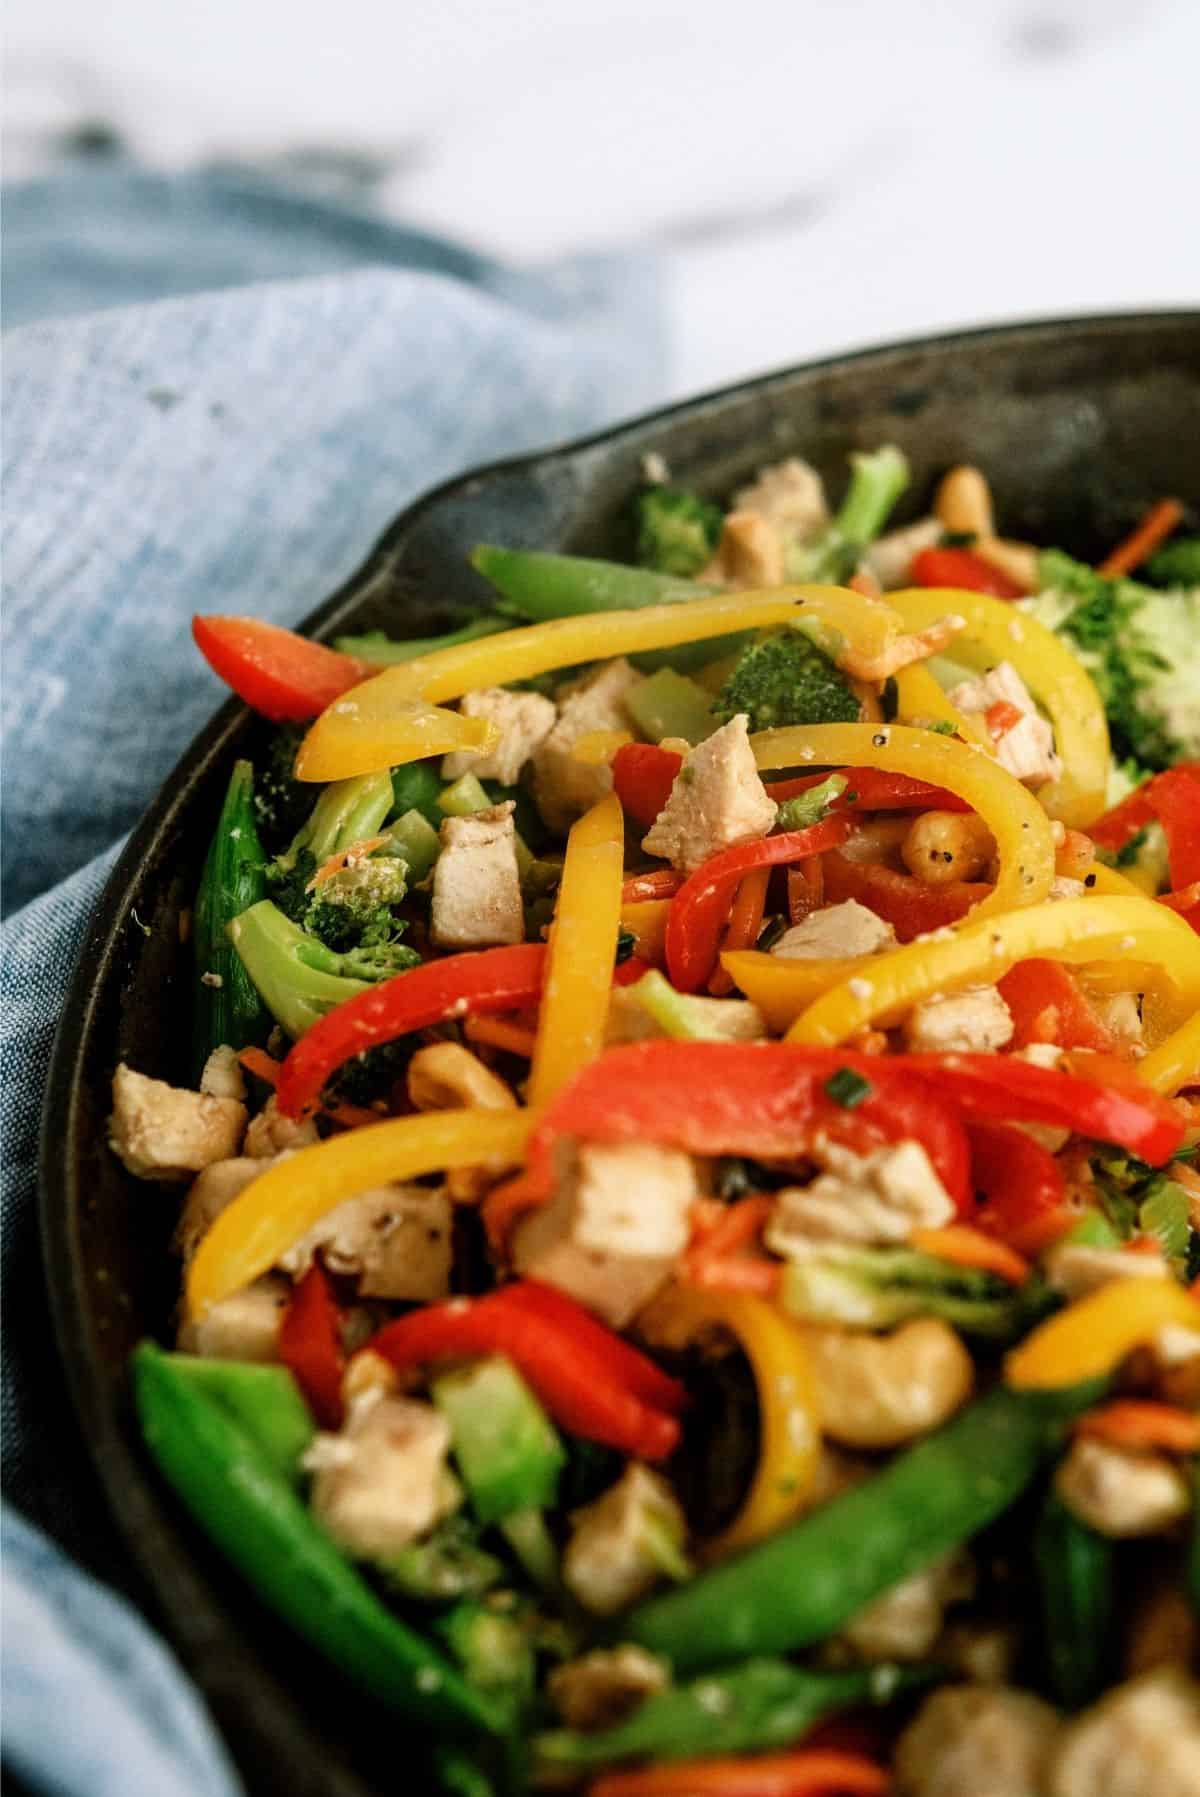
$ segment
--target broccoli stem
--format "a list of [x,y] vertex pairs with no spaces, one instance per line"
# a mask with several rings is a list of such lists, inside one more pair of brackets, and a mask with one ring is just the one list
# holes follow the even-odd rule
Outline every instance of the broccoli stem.
[[309,850],[317,866],[354,843],[377,833],[393,807],[393,787],[390,774],[385,770],[330,783],[321,793],[308,820],[297,833],[286,852],[277,859],[277,866],[287,872],[293,867],[302,849]]
[[269,900],[260,900],[228,924],[228,933],[241,963],[266,1007],[290,1037],[299,1039],[326,1011],[367,989],[369,982],[345,976],[341,971],[343,958],[294,924]]
[[814,543],[799,548],[793,555],[792,577],[806,580],[840,582],[852,576],[863,549],[881,533],[882,529],[909,480],[909,465],[902,451],[891,444],[873,452],[852,455],[850,486],[831,524]]

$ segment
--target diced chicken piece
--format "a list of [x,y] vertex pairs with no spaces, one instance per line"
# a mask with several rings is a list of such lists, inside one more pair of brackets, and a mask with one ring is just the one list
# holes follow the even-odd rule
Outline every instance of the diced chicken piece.
[[861,559],[885,590],[899,588],[908,584],[911,564],[915,556],[923,550],[939,546],[944,528],[936,517],[926,517],[887,533],[866,548]]
[[[712,1039],[723,1041],[757,1041],[765,1038],[768,1032],[765,1018],[757,1006],[745,1000],[715,998],[689,994],[689,1007],[695,1007],[691,1014],[703,1018],[712,1032]],[[610,1045],[662,1037],[668,1033],[638,1000],[634,987],[613,987],[606,1025],[606,1043]]]
[[383,1559],[411,1544],[457,1507],[462,1494],[447,1465],[451,1431],[444,1417],[428,1403],[369,1391],[354,1403],[341,1433],[318,1435],[304,1461],[314,1476],[311,1498],[314,1514],[339,1544],[356,1557]]
[[666,1663],[639,1646],[625,1642],[613,1648],[598,1648],[552,1670],[547,1680],[547,1692],[566,1726],[581,1730],[596,1730],[614,1725],[625,1717],[647,1697],[665,1689],[670,1681]]
[[767,1247],[786,1258],[796,1258],[831,1242],[871,1245],[895,1244],[907,1241],[914,1228],[939,1228],[952,1221],[956,1209],[922,1145],[913,1139],[862,1156],[830,1142],[818,1152],[827,1170],[806,1187],[786,1188],[778,1193],[775,1208],[764,1235]]
[[177,1227],[173,1243],[187,1266],[201,1240],[217,1217],[264,1169],[263,1160],[242,1156],[213,1163],[199,1174],[189,1189]]
[[272,1361],[278,1357],[279,1331],[292,1288],[285,1278],[272,1274],[259,1279],[247,1287],[212,1305],[201,1316],[187,1319],[178,1330],[177,1345],[181,1351],[213,1358],[252,1361]]
[[729,588],[749,590],[782,585],[785,577],[784,540],[779,530],[769,519],[754,512],[740,510],[726,514],[717,551],[697,577],[703,582],[717,582]]
[[661,1575],[664,1541],[675,1555],[681,1555],[687,1525],[682,1511],[665,1479],[642,1464],[631,1461],[619,1481],[593,1503],[575,1512],[571,1519],[572,1532],[563,1555],[562,1572],[567,1589],[587,1609],[597,1615],[611,1615],[628,1606],[651,1589]]
[[561,1168],[556,1196],[518,1225],[513,1238],[513,1260],[517,1271],[560,1288],[618,1328],[625,1326],[668,1277],[689,1239],[689,1210],[699,1191],[694,1162],[680,1150],[647,1142],[578,1145]]
[[1061,772],[1061,761],[1055,753],[1052,727],[1040,714],[1021,676],[1010,663],[1003,660],[981,677],[961,683],[949,692],[950,703],[968,715],[984,715],[1000,702],[1011,705],[1021,714],[1020,721],[993,738],[996,760],[1020,781],[1037,783],[1058,778]]
[[273,1158],[280,1153],[294,1151],[314,1144],[319,1138],[316,1123],[312,1118],[300,1120],[288,1118],[280,1112],[275,1095],[270,1094],[261,1112],[252,1119],[247,1129],[243,1149],[245,1155],[261,1160]]
[[866,956],[886,951],[897,945],[894,927],[856,900],[850,899],[814,911],[783,934],[772,947],[771,953],[786,958],[804,958],[821,959]]
[[1013,1689],[968,1685],[943,1687],[928,1697],[898,1740],[892,1756],[898,1797],[1033,1797],[1044,1789],[1043,1777],[1059,1734],[1059,1717],[1049,1705],[1031,1694]]
[[1091,996],[1090,1002],[1095,1013],[1101,1022],[1119,1042],[1130,1048],[1140,1048],[1143,1044],[1143,1025],[1139,1000],[1133,991],[1109,994]]
[[1057,1469],[1054,1486],[1063,1503],[1081,1520],[1104,1535],[1115,1538],[1132,1538],[1160,1533],[1191,1512],[1190,1484],[1178,1465],[1164,1454],[1128,1451],[1095,1437],[1078,1436]]
[[903,1031],[906,1047],[913,1052],[994,1052],[1004,1047],[1014,1035],[1013,1019],[1005,1001],[995,985],[978,985],[923,1000],[913,1007],[904,1021]]
[[674,781],[667,803],[641,843],[645,853],[667,859],[677,868],[689,874],[713,854],[732,845],[766,835],[774,823],[778,808],[766,793],[750,748],[747,716],[740,713],[690,751]]
[[1054,1756],[1046,1789],[1047,1797],[1200,1797],[1200,1685],[1182,1669],[1159,1669],[1113,1690],[1065,1728]]
[[579,738],[597,731],[627,730],[631,722],[624,701],[642,678],[625,658],[616,658],[560,698],[557,721],[532,755],[534,797],[547,826],[564,834],[574,819],[604,797],[612,785],[612,773],[606,764],[587,764],[574,758],[571,751]]
[[734,494],[734,511],[758,513],[772,524],[788,541],[800,542],[816,535],[828,524],[830,516],[821,475],[812,465],[796,456],[760,469],[754,481]]
[[515,785],[524,766],[555,725],[557,710],[551,698],[535,692],[511,691],[502,687],[491,687],[468,693],[460,700],[459,711],[467,717],[484,718],[494,724],[500,735],[496,747],[484,756],[467,751],[452,752],[444,757],[441,769],[442,779],[454,781],[470,770],[478,779],[493,779],[505,785]]
[[964,1601],[975,1595],[974,1567],[968,1555],[959,1552],[945,1556],[885,1591],[841,1629],[840,1639],[848,1644],[859,1658],[868,1661],[915,1661],[927,1658],[942,1631],[945,1608],[952,1603]]
[[213,1049],[206,1061],[200,1077],[199,1088],[202,1093],[214,1097],[232,1099],[244,1103],[246,1096],[246,1084],[235,1050],[226,1044]]
[[1048,1282],[1070,1300],[1086,1296],[1114,1280],[1143,1278],[1160,1279],[1169,1276],[1169,1268],[1161,1255],[1148,1252],[1131,1253],[1079,1243],[1066,1242],[1051,1250],[1046,1257],[1044,1268]]
[[451,1204],[447,1192],[416,1186],[389,1185],[365,1191],[339,1205],[297,1241],[280,1260],[281,1267],[297,1280],[308,1268],[318,1250],[329,1272],[356,1277],[360,1298],[434,1301],[449,1294],[452,1254]]
[[438,948],[469,949],[522,942],[524,935],[524,917],[515,844],[512,800],[467,816],[445,818],[440,831],[442,848],[434,869],[431,912],[431,939]]
[[139,1178],[163,1182],[180,1182],[214,1163],[237,1155],[246,1124],[246,1108],[240,1101],[175,1087],[137,1072],[121,1062],[112,1080],[113,1109],[109,1122],[109,1145],[128,1170]]

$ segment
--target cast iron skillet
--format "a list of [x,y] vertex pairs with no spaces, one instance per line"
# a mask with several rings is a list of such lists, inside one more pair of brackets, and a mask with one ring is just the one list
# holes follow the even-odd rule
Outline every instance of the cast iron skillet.
[[[895,440],[908,454],[916,476],[903,515],[916,515],[940,470],[966,458],[988,471],[1005,533],[1095,554],[1118,538],[1150,499],[1171,492],[1200,510],[1200,312],[1012,326],[875,350],[790,370],[627,424],[588,441],[462,476],[415,504],[393,524],[358,573],[306,622],[316,637],[380,627],[410,637],[487,598],[464,555],[477,540],[621,556],[628,550],[627,504],[648,451],[662,453],[679,482],[722,496],[760,464],[796,452],[817,463],[839,490],[848,450]],[[167,1246],[175,1204],[129,1178],[104,1145],[110,1078],[119,1059],[164,1078],[185,1079],[189,960],[179,932],[233,758],[254,751],[261,728],[238,702],[227,703],[187,751],[134,834],[105,891],[67,999],[49,1078],[42,1153],[42,1233],[58,1340],[85,1437],[118,1524],[161,1609],[161,1619],[212,1707],[252,1788],[319,1797],[360,1797],[424,1785],[405,1726],[354,1697],[321,1662],[252,1602],[152,1472],[133,1430],[124,1368],[132,1346],[146,1332],[167,1336],[178,1276]]]

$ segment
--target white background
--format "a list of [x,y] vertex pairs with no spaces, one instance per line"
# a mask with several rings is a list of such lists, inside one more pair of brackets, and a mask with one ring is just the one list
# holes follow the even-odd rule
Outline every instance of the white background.
[[380,177],[375,190],[390,212],[524,262],[578,248],[641,245],[662,253],[676,354],[668,385],[679,394],[841,346],[996,318],[1200,301],[1200,3],[1196,0],[836,0],[577,0],[539,6],[521,0],[9,0],[5,170],[11,179],[49,167],[71,127],[103,121],[147,162],[180,167],[206,158],[361,157]]

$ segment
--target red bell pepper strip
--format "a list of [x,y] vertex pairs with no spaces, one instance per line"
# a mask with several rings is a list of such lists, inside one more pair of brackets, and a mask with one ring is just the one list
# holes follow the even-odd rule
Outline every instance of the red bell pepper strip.
[[384,1327],[367,1345],[399,1370],[441,1360],[469,1359],[497,1353],[510,1358],[553,1417],[569,1431],[647,1460],[665,1459],[679,1442],[680,1430],[677,1419],[632,1391],[624,1379],[625,1360],[611,1351],[615,1337],[605,1330],[602,1344],[596,1338],[603,1325],[580,1327],[575,1318],[567,1323],[512,1295],[518,1288],[508,1286],[480,1299],[454,1299],[415,1310]]
[[984,1200],[976,1220],[978,1227],[1019,1248],[1028,1239],[1031,1225],[1035,1233],[1065,1201],[1065,1178],[1057,1159],[1043,1146],[1021,1130],[1008,1125],[978,1122],[968,1126],[975,1188]]
[[253,709],[273,721],[302,721],[315,717],[342,694],[377,671],[370,664],[263,621],[247,617],[194,615],[192,622],[193,639],[214,671]]
[[1200,880],[1200,762],[1183,763],[1151,777],[1090,827],[1088,832],[1099,847],[1111,852],[1119,851],[1142,827],[1157,818],[1166,834],[1171,885],[1178,890]]
[[909,575],[914,585],[922,587],[958,588],[1007,600],[1025,597],[1025,589],[982,556],[964,548],[945,547],[921,550],[913,559]]
[[611,765],[613,785],[625,814],[648,830],[668,801],[674,780],[682,765],[683,757],[678,753],[650,744],[631,743],[621,747],[614,756]]
[[[894,1068],[893,1061],[848,1051],[779,1043],[713,1043],[656,1039],[612,1048],[577,1075],[548,1108],[529,1141],[525,1182],[528,1191],[544,1197],[554,1188],[553,1145],[562,1136],[605,1142],[644,1140],[673,1145],[700,1155],[740,1154],[769,1159],[794,1158],[808,1153],[818,1134],[863,1154],[908,1138],[920,1141],[961,1214],[972,1211],[968,1142],[957,1114],[930,1082]],[[837,1103],[824,1088],[834,1073],[849,1066],[868,1081],[870,1092],[852,1107]]]
[[614,966],[612,984],[618,988],[634,984],[648,972],[652,970],[652,964],[636,955],[631,955]]
[[851,827],[846,819],[830,817],[807,829],[734,845],[710,857],[684,884],[672,900],[665,933],[666,962],[672,983],[683,992],[695,992],[705,984],[716,963],[721,934],[742,876],[756,869],[794,862],[827,850],[846,840]]
[[919,936],[958,921],[993,890],[988,883],[959,881],[940,886],[927,885],[912,876],[873,862],[855,862],[835,851],[824,858],[825,903],[831,904],[854,899],[894,926],[899,943],[907,943]]
[[590,1784],[588,1797],[885,1797],[892,1784],[883,1766],[860,1755],[831,1748],[807,1746],[787,1753],[673,1762],[608,1773]]
[[452,1017],[518,1010],[538,1003],[547,951],[544,944],[522,944],[454,955],[400,973],[329,1010],[291,1049],[283,1063],[277,1086],[277,1103],[284,1116],[299,1117],[316,1104],[326,1083],[341,1066],[361,1052]]
[[1061,1125],[1079,1134],[1120,1146],[1154,1166],[1163,1164],[1179,1146],[1186,1127],[1178,1107],[1128,1075],[1128,1085],[1114,1081],[1112,1063],[1105,1064],[1104,1083],[1072,1073],[1038,1067],[1011,1056],[980,1054],[906,1054],[889,1058],[889,1064],[926,1078],[970,1122],[1038,1122]]
[[664,1372],[654,1361],[596,1319],[584,1307],[553,1286],[540,1281],[523,1280],[504,1288],[507,1302],[543,1318],[550,1327],[566,1330],[582,1345],[590,1344],[627,1389],[652,1407],[679,1415],[690,1403],[686,1385]]
[[1175,891],[1161,895],[1159,902],[1178,913],[1195,931],[1200,932],[1200,880]]
[[[942,810],[967,811],[971,807],[961,797],[935,785],[884,769],[847,767],[839,770],[848,782],[847,787],[830,805],[833,812],[853,811],[938,809]],[[765,790],[778,804],[828,780],[827,773],[817,773],[766,784]]]
[[339,1330],[339,1311],[328,1275],[315,1259],[293,1290],[281,1324],[278,1348],[280,1361],[292,1372],[321,1428],[335,1430],[340,1427],[343,1411],[341,1390],[344,1360]]
[[1110,1053],[1115,1047],[1114,1038],[1094,1011],[1074,974],[1062,963],[1039,957],[1016,963],[998,983],[998,989],[1013,1016],[1014,1034],[1011,1046],[1016,1050],[1033,1043],[1053,1043],[1065,1048],[1085,1048]]

